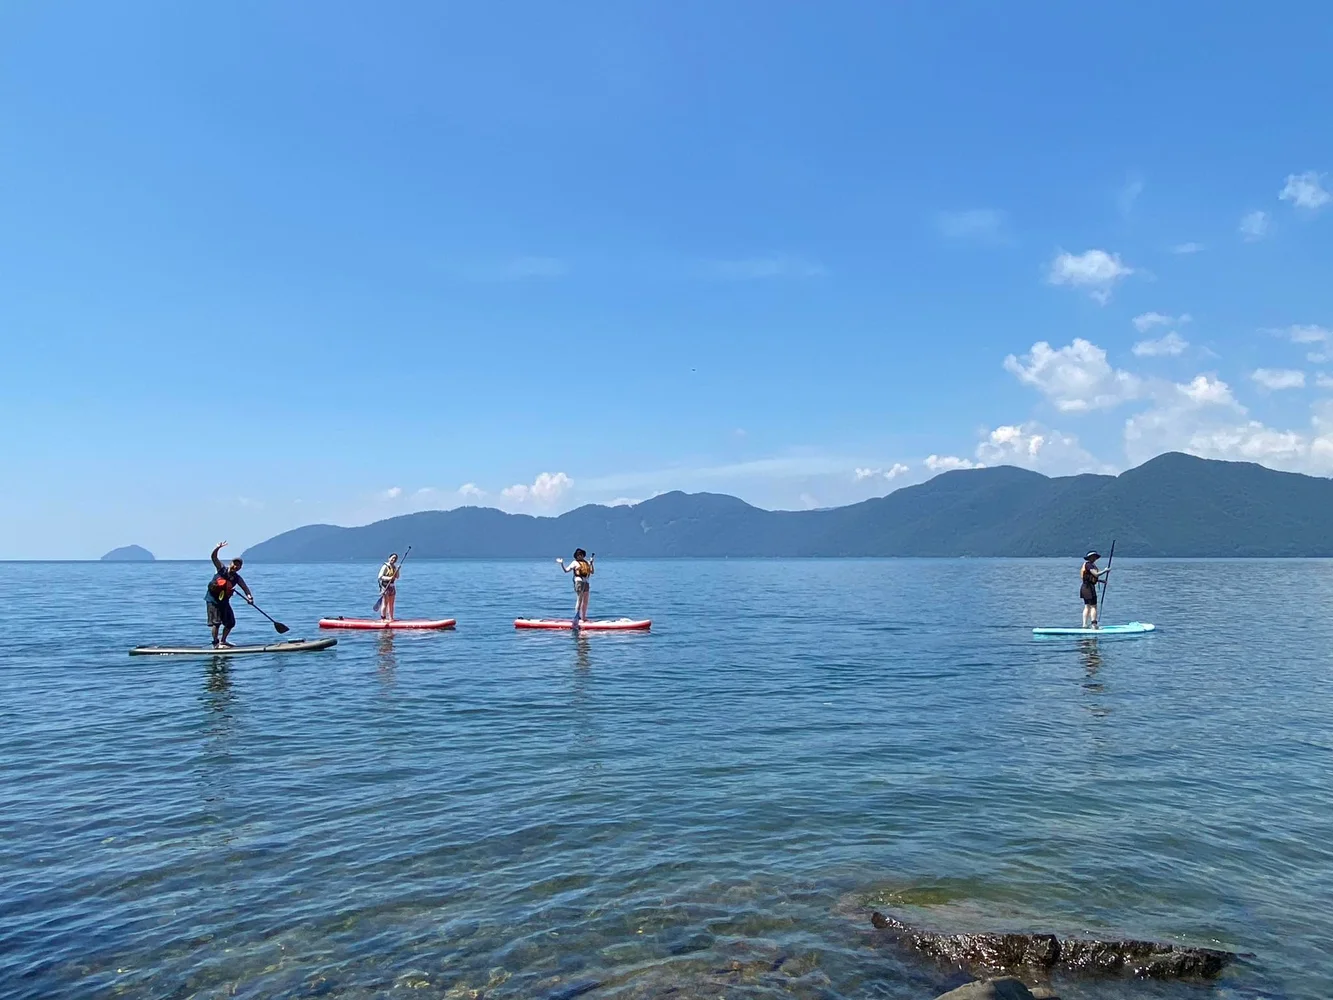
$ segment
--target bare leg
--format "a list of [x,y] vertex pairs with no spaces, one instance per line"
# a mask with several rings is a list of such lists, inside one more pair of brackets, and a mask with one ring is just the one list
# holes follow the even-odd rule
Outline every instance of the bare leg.
[[590,593],[589,589],[585,587],[579,597],[579,606],[578,613],[581,621],[586,621],[588,613],[588,605]]
[[228,641],[228,637],[233,626],[227,625],[229,626],[224,626],[221,636],[221,646],[225,647],[229,645]]
[[1091,615],[1091,607],[1085,603],[1083,607],[1082,616],[1082,626],[1085,630],[1090,627]]
[[219,643],[218,634],[219,626],[215,624],[210,627],[211,631],[212,646],[217,647]]
[[392,622],[395,616],[394,610],[396,598],[396,591],[389,591],[386,596],[384,607],[384,616],[386,620]]

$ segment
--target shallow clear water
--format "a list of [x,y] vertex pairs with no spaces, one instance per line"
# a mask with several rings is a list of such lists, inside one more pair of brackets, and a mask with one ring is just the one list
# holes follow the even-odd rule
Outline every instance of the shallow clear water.
[[[1333,980],[1333,735],[1333,562],[1117,562],[1107,620],[1155,620],[1162,632],[1123,640],[1032,640],[1030,627],[1078,621],[1076,561],[603,561],[593,584],[593,616],[651,615],[650,635],[515,633],[513,617],[569,614],[573,592],[553,563],[407,563],[399,594],[399,617],[457,615],[454,634],[341,634],[333,651],[231,660],[128,658],[132,644],[202,640],[204,565],[0,564],[0,994],[17,997],[359,997],[381,992],[475,998],[589,996],[928,997],[967,978],[876,942],[859,907],[868,903],[943,926],[1113,933],[1253,951],[1215,985],[1061,981],[1063,997],[1325,997]],[[310,637],[321,614],[369,615],[376,566],[251,566],[246,574],[262,607]],[[268,639],[272,627],[243,605],[236,642]]]

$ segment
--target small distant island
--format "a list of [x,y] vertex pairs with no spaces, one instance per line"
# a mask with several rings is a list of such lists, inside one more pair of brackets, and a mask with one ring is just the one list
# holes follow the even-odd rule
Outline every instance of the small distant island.
[[155,561],[155,556],[149,550],[137,545],[129,545],[114,549],[102,556],[100,561],[127,562],[144,562]]

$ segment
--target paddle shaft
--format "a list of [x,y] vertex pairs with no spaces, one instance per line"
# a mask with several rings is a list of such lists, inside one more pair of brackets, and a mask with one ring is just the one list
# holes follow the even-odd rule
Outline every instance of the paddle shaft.
[[247,603],[274,624],[276,633],[283,634],[291,630],[284,624],[277,621],[260,608],[250,599]]
[[1109,586],[1109,575],[1113,562],[1115,547],[1115,540],[1113,540],[1108,557],[1107,567],[1102,582],[1102,591],[1098,617],[1099,621],[1104,610],[1107,589]]

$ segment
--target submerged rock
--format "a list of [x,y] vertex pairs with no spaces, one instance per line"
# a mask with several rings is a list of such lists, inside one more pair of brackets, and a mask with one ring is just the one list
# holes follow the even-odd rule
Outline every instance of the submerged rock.
[[924,954],[959,966],[993,969],[1028,968],[1099,974],[1128,974],[1146,979],[1214,978],[1238,956],[1227,951],[1132,940],[1099,940],[1059,937],[1053,934],[1009,933],[979,933],[947,934],[915,928],[876,911],[870,917],[873,926],[892,935],[896,940]]

